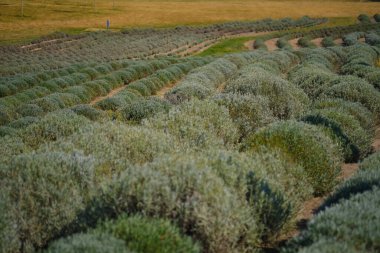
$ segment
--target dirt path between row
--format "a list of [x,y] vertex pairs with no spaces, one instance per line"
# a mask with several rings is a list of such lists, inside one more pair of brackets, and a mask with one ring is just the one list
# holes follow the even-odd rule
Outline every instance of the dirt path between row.
[[334,40],[334,43],[339,46],[343,44],[343,39],[341,38]]
[[298,44],[298,40],[301,38],[296,38],[288,41],[291,46],[294,50],[296,50],[300,49],[300,46]]
[[255,40],[252,40],[248,41],[244,43],[244,47],[251,51],[254,50],[254,46]]
[[[306,201],[297,216],[296,219],[297,228],[280,238],[282,244],[286,241],[298,235],[300,231],[306,228],[308,222],[314,215],[317,209],[320,207],[327,196],[322,197],[315,197],[311,199]],[[359,167],[359,163],[344,163],[341,167],[341,173],[337,179],[344,181],[348,179],[354,175],[357,171]],[[374,152],[380,151],[380,126],[376,130],[376,134],[372,146]],[[275,250],[271,252],[279,252]]]
[[163,99],[166,93],[169,91],[179,83],[183,80],[181,78],[181,80],[171,83],[170,84],[165,86],[159,90],[158,90],[154,96]]
[[316,38],[310,41],[318,47],[322,47],[322,42],[323,38]]
[[265,44],[268,50],[269,51],[271,52],[276,50],[278,49],[277,44],[277,40],[278,42],[279,38],[275,38],[265,41]]
[[128,85],[123,85],[123,86],[116,88],[110,91],[107,95],[103,96],[100,96],[95,98],[88,104],[93,105],[94,105],[99,102],[107,98],[113,97],[115,95],[126,88],[127,86]]

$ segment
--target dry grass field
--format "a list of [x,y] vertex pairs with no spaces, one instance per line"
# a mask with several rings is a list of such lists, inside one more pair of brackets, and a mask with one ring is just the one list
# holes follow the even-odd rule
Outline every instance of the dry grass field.
[[115,29],[126,27],[164,27],[185,24],[202,24],[238,20],[250,20],[267,18],[296,17],[307,15],[318,17],[352,17],[362,13],[373,14],[380,9],[380,3],[357,1],[325,1],[279,0],[275,1],[253,0],[215,0],[211,1],[169,0],[145,0],[141,1],[133,0],[66,0],[62,1],[54,0],[24,0],[24,17],[21,18],[20,1],[10,0],[0,0],[0,41],[4,43],[33,38],[56,31],[76,32],[88,29],[99,29],[104,28],[107,19],[111,19],[111,27]]

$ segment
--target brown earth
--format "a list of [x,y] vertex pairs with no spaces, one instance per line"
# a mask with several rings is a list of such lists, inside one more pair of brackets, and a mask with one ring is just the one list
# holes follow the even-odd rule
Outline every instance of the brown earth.
[[120,87],[119,87],[112,90],[105,96],[100,96],[93,99],[93,100],[88,104],[93,105],[107,98],[113,97],[115,95],[119,92],[123,90],[128,86],[125,85]]
[[153,95],[160,98],[164,98],[165,94],[174,87],[180,82],[182,81],[177,81],[165,86],[155,93],[157,94]]
[[377,128],[375,134],[375,139],[372,145],[372,147],[375,152],[380,151],[380,128]]
[[248,41],[244,43],[245,48],[246,48],[251,51],[252,50],[254,50],[254,46],[255,40],[252,40]]
[[343,43],[343,42],[342,38],[340,38],[335,40],[334,39],[334,43],[339,46],[340,45],[344,44]]
[[300,49],[300,46],[298,44],[298,40],[301,38],[294,38],[296,39],[289,40],[289,44],[291,45],[294,50],[296,50]]
[[323,38],[317,38],[310,41],[318,47],[322,47],[322,42]]
[[276,51],[274,50],[278,49],[277,44],[276,44],[279,39],[280,38],[275,38],[265,41],[265,45],[267,46],[268,51]]

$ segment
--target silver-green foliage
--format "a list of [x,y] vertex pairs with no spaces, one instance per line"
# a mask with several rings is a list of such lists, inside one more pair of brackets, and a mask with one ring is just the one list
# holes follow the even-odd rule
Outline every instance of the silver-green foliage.
[[168,113],[161,113],[147,120],[144,124],[151,128],[155,128],[173,135],[183,146],[200,148],[222,146],[232,146],[236,144],[238,139],[238,130],[230,116],[227,108],[223,106],[220,106],[215,102],[207,100],[202,101],[200,100],[194,99],[171,109]]
[[[171,224],[169,220],[149,218],[138,215],[134,216],[121,215],[117,220],[105,222],[96,229],[95,233],[105,234],[109,234],[124,242],[124,247],[125,247],[134,252],[143,253],[154,253],[158,252],[177,253],[195,253],[200,252],[200,247],[192,241],[190,237],[181,235],[180,231],[176,226]],[[106,243],[106,245],[111,243],[104,242]]]
[[34,148],[36,148],[42,144],[48,142],[56,141],[60,138],[71,135],[82,127],[86,125],[90,124],[91,121],[84,117],[79,115],[68,109],[66,109],[61,111],[49,113],[46,116],[36,123],[32,124],[20,132],[20,135],[24,142],[26,144]]
[[242,138],[246,137],[250,133],[256,130],[260,127],[264,126],[275,121],[276,119],[272,112],[269,108],[269,101],[267,97],[251,95],[251,94],[240,95],[235,93],[221,93],[223,94],[216,95],[213,99],[220,105],[226,106],[228,109],[230,117],[233,119],[234,123],[238,126],[241,137]]
[[244,144],[244,149],[249,150],[257,150],[262,146],[270,148],[276,148],[281,150],[287,158],[303,167],[310,183],[313,186],[315,195],[320,195],[330,191],[335,185],[336,181],[335,177],[339,174],[339,167],[342,157],[341,151],[335,143],[317,127],[300,122],[290,121],[283,121],[274,123],[259,130],[247,138]]
[[335,83],[323,92],[322,97],[333,98],[339,98],[344,99],[348,101],[355,102],[359,102],[367,108],[376,115],[380,112],[380,92],[374,88],[371,84],[360,78],[352,76],[343,76],[333,82]]
[[5,226],[12,229],[16,237],[7,243],[13,243],[17,240],[20,247],[17,251],[32,252],[34,247],[42,247],[51,239],[55,236],[59,235],[61,229],[68,224],[75,220],[77,214],[87,203],[92,195],[95,179],[94,160],[90,157],[75,153],[69,154],[63,153],[50,152],[46,153],[39,153],[23,154],[16,156],[6,165],[0,167],[1,183],[4,194],[4,199],[6,200],[4,214],[11,218]]
[[107,234],[84,233],[82,234],[75,234],[69,237],[60,239],[51,243],[44,253],[133,253],[133,251],[128,250],[123,240],[118,239],[111,235]]
[[210,252],[231,252],[252,250],[260,246],[263,242],[267,243],[275,240],[282,230],[288,228],[292,223],[292,219],[298,211],[300,200],[309,197],[312,191],[304,174],[301,167],[282,159],[280,153],[262,152],[252,156],[229,151],[220,151],[216,150],[208,151],[181,153],[157,157],[153,162],[138,167],[128,168],[119,178],[115,180],[100,198],[100,203],[108,203],[99,206],[107,206],[107,210],[115,215],[125,212],[140,212],[146,215],[170,218],[177,223],[182,230],[202,242],[203,247]]
[[290,242],[288,248],[283,252],[306,252],[300,250],[305,250],[309,247],[313,247],[321,241],[332,240],[338,245],[335,247],[341,247],[341,253],[346,247],[355,252],[367,252],[371,253],[378,252],[380,245],[380,231],[379,229],[380,213],[378,208],[380,204],[380,192],[379,188],[374,188],[373,190],[358,194],[351,198],[343,201],[336,205],[320,213],[308,223],[308,228],[297,237]]
[[269,107],[272,111],[274,116],[283,119],[287,119],[299,116],[303,113],[308,106],[309,100],[306,94],[302,90],[286,80],[253,64],[254,65],[249,65],[243,69],[230,81],[226,85],[225,93],[232,93],[258,95],[267,97],[269,101]]

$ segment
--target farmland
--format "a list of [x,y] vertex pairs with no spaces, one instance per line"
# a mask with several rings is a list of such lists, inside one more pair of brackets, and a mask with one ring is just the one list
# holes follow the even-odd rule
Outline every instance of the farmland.
[[[94,14],[89,2],[69,1],[61,6],[76,22],[61,23],[63,14],[59,13],[48,22],[49,14],[59,3],[46,4],[40,15],[28,16],[27,11],[43,5],[42,1],[30,1],[26,6],[26,14],[13,35],[4,35],[16,25],[9,23],[1,33],[9,41],[0,47],[0,253],[136,252],[200,253],[261,252],[304,253],[378,252],[380,248],[380,89],[380,14],[375,14],[377,2],[329,2],[337,11],[331,14],[321,7],[327,2],[281,1],[219,1],[219,16],[208,1],[167,1],[168,16],[150,15],[163,6],[161,1],[115,1],[115,5],[137,12],[127,22],[121,10],[106,10],[113,2],[98,2]],[[92,29],[82,32],[84,27],[97,28],[94,19],[112,14],[117,30]],[[17,20],[17,8],[1,10],[0,22],[9,21],[7,14]],[[182,11],[190,11],[195,3],[201,12],[187,17]],[[241,12],[242,7],[260,6],[261,12]],[[288,9],[294,4],[304,6],[297,11]],[[276,6],[281,12],[266,10],[266,6]],[[86,20],[78,13],[88,11]],[[26,21],[32,30],[25,33]],[[142,13],[150,18],[135,18]],[[78,12],[70,11],[78,5]]]
[[100,0],[67,0],[63,1],[31,0],[25,1],[24,12],[24,17],[21,19],[20,2],[11,0],[0,0],[0,42],[8,43],[27,39],[31,39],[57,31],[76,33],[87,30],[93,30],[104,29],[106,20],[111,19],[111,28],[118,30],[127,27],[172,27],[180,25],[199,25],[236,21],[258,20],[268,18],[282,18],[286,17],[299,18],[305,15],[316,17],[327,17],[331,18],[342,17],[355,17],[362,13],[375,14],[380,8],[380,2],[365,2],[356,0],[350,1],[311,1],[279,0],[275,1],[247,0],[212,0],[204,1],[168,0],[164,1],[152,0],[137,1],[133,0],[114,0],[110,1]]

